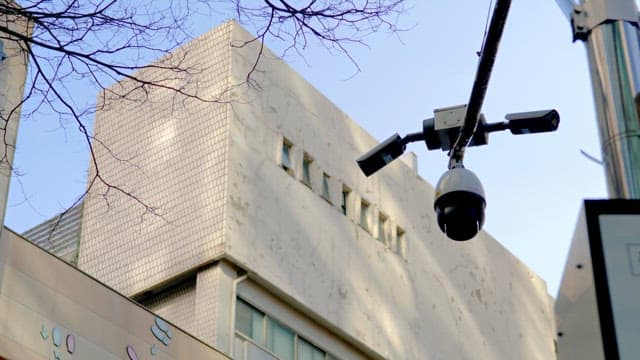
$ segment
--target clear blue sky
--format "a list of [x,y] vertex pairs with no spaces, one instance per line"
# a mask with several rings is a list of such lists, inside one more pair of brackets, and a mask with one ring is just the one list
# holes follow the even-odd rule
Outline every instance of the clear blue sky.
[[[479,176],[484,185],[488,204],[485,229],[548,282],[550,293],[555,297],[582,198],[606,198],[603,168],[580,154],[581,149],[599,158],[600,150],[585,49],[582,43],[573,43],[569,24],[553,0],[514,0],[483,109],[489,122],[501,121],[506,113],[553,108],[561,113],[560,129],[555,133],[514,137],[508,132],[492,134],[489,146],[469,148],[464,164]],[[490,1],[465,0],[460,1],[412,1],[413,7],[400,21],[400,25],[410,29],[397,35],[378,34],[368,38],[370,47],[355,47],[350,51],[362,70],[354,76],[355,68],[346,58],[332,55],[320,48],[310,48],[303,58],[292,56],[285,58],[291,65],[345,112],[381,141],[395,132],[404,134],[421,130],[421,119],[433,116],[433,109],[467,103],[475,72]],[[88,161],[86,148],[74,127],[62,129],[57,121],[44,117],[27,119],[21,124],[15,163],[22,176],[12,184],[6,223],[11,228],[21,232],[68,207],[86,186]],[[443,152],[427,152],[424,144],[412,144],[408,149],[418,154],[420,174],[433,185],[446,169],[447,159]],[[222,20],[199,21],[214,26]]]

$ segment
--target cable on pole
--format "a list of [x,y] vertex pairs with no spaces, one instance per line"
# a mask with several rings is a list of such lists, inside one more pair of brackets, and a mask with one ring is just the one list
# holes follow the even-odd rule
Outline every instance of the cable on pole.
[[462,165],[464,155],[464,151],[470,140],[477,126],[481,109],[483,104],[493,67],[511,3],[511,0],[497,0],[493,13],[484,45],[481,53],[477,70],[466,112],[463,125],[450,153],[449,169]]

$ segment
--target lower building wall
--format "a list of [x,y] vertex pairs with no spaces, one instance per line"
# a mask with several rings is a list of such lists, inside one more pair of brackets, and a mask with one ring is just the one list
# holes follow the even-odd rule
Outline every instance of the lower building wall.
[[[310,317],[305,312],[295,308],[278,296],[261,286],[250,277],[238,285],[236,295],[236,302],[244,302],[253,308],[263,313],[265,317],[271,321],[275,321],[292,334],[295,341],[291,343],[294,349],[298,348],[297,344],[301,343],[312,344],[318,353],[325,353],[324,359],[345,359],[354,360],[378,358],[374,353],[364,354],[356,345],[343,338],[344,334],[332,331],[324,327]],[[241,332],[236,325],[235,334],[235,344],[234,359],[251,360],[248,356],[242,357],[242,346],[246,354],[248,348],[252,346],[261,348],[268,352],[268,346],[264,346]],[[236,306],[235,319],[237,325],[239,313]],[[294,359],[305,359],[301,356]]]
[[127,359],[132,360],[153,358],[158,360],[181,359],[229,359],[223,354],[206,345],[184,331],[147,310],[5,228],[0,236],[0,359],[79,359],[106,360]]
[[[243,274],[243,269],[224,259],[193,272],[175,284],[147,293],[140,301],[144,306],[230,357],[240,360],[264,359],[277,360],[278,356],[265,341],[273,335],[268,329],[267,318],[271,324],[274,320],[293,337],[289,350],[296,354],[301,344],[306,344],[309,349],[315,349],[318,355],[324,353],[325,357],[313,359],[329,360],[346,359],[352,360],[365,359],[380,359],[380,356],[370,351],[356,339],[350,338],[338,329],[330,329],[322,325],[323,319],[314,319],[311,313],[293,302],[284,294],[268,290],[261,285],[262,279]],[[238,315],[244,304],[263,314],[263,319],[254,320],[264,335],[252,337],[252,334],[246,334],[239,329]],[[294,355],[292,359],[307,359],[301,355]]]
[[155,313],[167,319],[207,344],[226,354],[232,354],[235,296],[236,284],[245,279],[240,269],[222,258],[221,260],[193,270],[181,276],[176,280],[168,282],[160,286],[137,295],[136,299],[144,306]]
[[169,287],[151,297],[150,297],[140,303],[151,311],[158,315],[171,320],[171,322],[188,332],[193,334],[195,329],[195,321],[196,285],[195,278],[191,277],[179,283]]

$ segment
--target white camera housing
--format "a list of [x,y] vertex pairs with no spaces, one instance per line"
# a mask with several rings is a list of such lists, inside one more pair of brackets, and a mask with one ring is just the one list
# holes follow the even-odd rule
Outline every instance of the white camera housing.
[[485,219],[485,211],[486,203],[484,190],[480,181],[476,175],[471,171],[460,166],[451,169],[444,173],[438,182],[435,191],[435,196],[434,207],[436,214],[439,227],[450,239],[458,241],[465,241],[474,237],[481,229]]

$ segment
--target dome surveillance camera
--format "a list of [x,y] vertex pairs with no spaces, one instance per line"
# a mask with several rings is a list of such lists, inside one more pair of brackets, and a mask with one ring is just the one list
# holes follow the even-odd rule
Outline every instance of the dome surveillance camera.
[[473,238],[480,230],[484,222],[485,215],[484,212],[486,204],[484,190],[477,176],[469,170],[462,167],[454,167],[446,172],[438,181],[435,192],[435,199],[434,206],[439,227],[450,239],[458,241],[464,241]]

